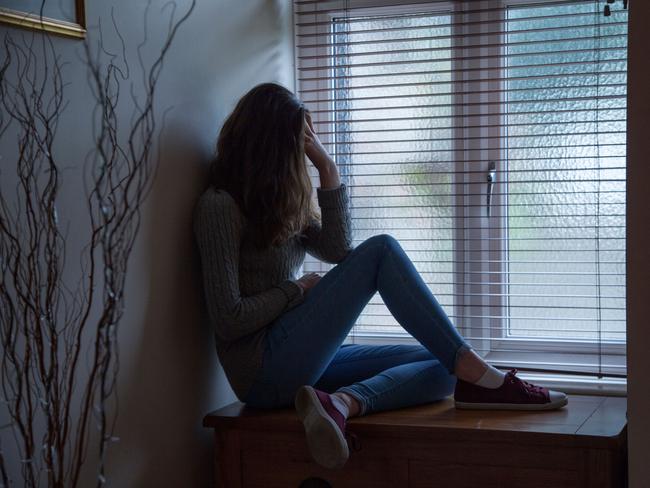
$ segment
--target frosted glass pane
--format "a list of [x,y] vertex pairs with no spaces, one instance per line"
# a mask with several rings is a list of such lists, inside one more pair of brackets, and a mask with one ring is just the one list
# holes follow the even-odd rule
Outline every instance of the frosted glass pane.
[[[545,74],[562,75],[551,80],[540,78],[509,79],[507,96],[508,222],[508,333],[510,337],[527,338],[561,337],[588,340],[625,341],[625,136],[626,74],[610,72],[626,70],[626,12],[618,12],[613,26],[587,26],[594,22],[593,4],[574,4],[547,7],[508,9],[507,77],[512,78]],[[564,19],[555,17],[534,21],[516,21],[520,17],[554,15],[559,13],[583,14]],[[521,30],[582,24],[586,26],[568,30],[517,32]]]
[[[454,253],[453,235],[452,176],[453,172],[452,127],[451,39],[420,39],[451,35],[450,18],[447,14],[392,18],[372,17],[357,19],[351,23],[334,21],[334,42],[351,43],[336,47],[333,56],[334,87],[332,91],[334,156],[351,193],[351,209],[356,243],[380,233],[388,233],[397,238],[432,291],[450,314],[454,313],[453,279]],[[377,293],[357,320],[355,332],[393,333],[404,334],[404,330],[394,319]],[[396,87],[375,87],[380,84],[400,84]],[[383,32],[358,32],[379,29],[393,29]],[[371,41],[365,44],[353,44],[358,41]],[[383,42],[397,37],[399,41]],[[424,70],[438,73],[421,74]]]

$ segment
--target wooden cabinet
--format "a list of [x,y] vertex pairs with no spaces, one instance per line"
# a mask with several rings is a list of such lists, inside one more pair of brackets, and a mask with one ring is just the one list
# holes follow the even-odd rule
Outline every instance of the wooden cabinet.
[[344,469],[335,471],[322,468],[310,461],[301,424],[292,410],[265,411],[249,409],[238,402],[205,416],[204,426],[215,429],[215,474],[217,487],[251,488],[327,487],[380,487],[529,488],[597,488],[624,487],[626,470],[626,399],[589,396],[571,396],[568,407],[558,411],[532,413],[471,411],[456,410],[451,399],[425,406],[381,413],[351,420],[347,427],[361,439],[361,451],[353,452]]

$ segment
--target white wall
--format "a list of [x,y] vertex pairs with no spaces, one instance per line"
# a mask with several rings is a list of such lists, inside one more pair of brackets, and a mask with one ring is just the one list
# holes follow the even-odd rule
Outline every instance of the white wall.
[[650,1],[630,1],[629,27],[628,110],[628,133],[627,220],[627,297],[628,349],[628,408],[629,462],[630,488],[645,488],[650,486],[650,310],[650,203],[648,199],[648,191],[650,179],[650,167],[648,159],[648,122],[650,118],[650,67],[648,63],[650,12]]
[[[212,434],[201,427],[202,415],[235,399],[215,358],[212,333],[203,319],[197,259],[191,235],[191,213],[195,200],[205,184],[205,170],[212,154],[218,129],[238,98],[249,88],[263,81],[275,81],[293,87],[292,15],[290,0],[200,0],[190,20],[182,28],[165,61],[158,92],[159,110],[171,106],[163,139],[159,170],[153,190],[144,208],[142,228],[132,256],[126,294],[126,313],[120,329],[121,364],[119,386],[119,416],[115,434],[122,439],[109,453],[109,487],[195,487],[212,485]],[[72,222],[69,239],[74,246],[87,240],[81,181],[81,163],[90,146],[90,113],[92,103],[84,67],[80,61],[81,42],[58,37],[54,42],[67,64],[64,72],[70,104],[59,128],[58,158],[70,166],[65,172],[59,212],[60,220]],[[113,8],[131,55],[142,34],[144,9],[147,2],[130,0],[86,1],[90,41],[97,40],[97,29],[92,28],[100,18],[107,21]],[[152,48],[145,49],[145,61],[150,60],[167,24],[160,10],[167,0],[153,0],[149,25]],[[2,173],[11,172],[13,141],[3,137],[0,148]],[[83,486],[93,486],[95,450],[90,450]],[[8,31],[15,35],[23,32],[0,25],[0,39]],[[117,46],[115,36],[106,35],[109,49]],[[190,0],[178,0],[179,13]],[[76,259],[68,261],[74,275]],[[120,113],[124,124],[131,113]]]

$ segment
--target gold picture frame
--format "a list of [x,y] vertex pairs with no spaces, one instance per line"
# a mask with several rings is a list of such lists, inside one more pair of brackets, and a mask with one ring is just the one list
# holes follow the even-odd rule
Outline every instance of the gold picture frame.
[[84,0],[74,0],[75,22],[47,17],[41,17],[39,13],[18,11],[2,6],[2,2],[0,2],[0,22],[14,26],[29,29],[41,30],[54,34],[81,39],[85,38],[86,32],[85,7]]

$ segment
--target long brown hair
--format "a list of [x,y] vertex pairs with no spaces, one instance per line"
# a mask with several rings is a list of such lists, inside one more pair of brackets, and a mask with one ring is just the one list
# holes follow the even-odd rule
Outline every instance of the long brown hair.
[[211,184],[218,189],[224,189],[234,198],[249,224],[248,232],[252,233],[254,243],[261,249],[281,243],[301,232],[311,220],[319,218],[312,203],[312,186],[306,167],[304,152],[304,140],[305,108],[302,102],[286,88],[274,83],[264,83],[253,88],[241,98],[221,129],[217,145],[217,154],[211,166]]

